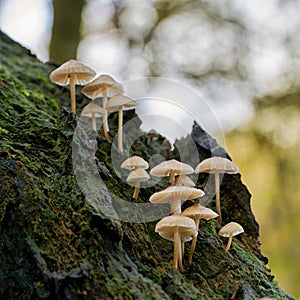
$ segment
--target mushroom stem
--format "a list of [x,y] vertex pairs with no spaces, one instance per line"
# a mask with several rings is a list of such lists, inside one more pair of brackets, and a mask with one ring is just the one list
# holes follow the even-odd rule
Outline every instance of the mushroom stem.
[[225,252],[229,252],[228,251],[230,247],[232,242],[233,234],[231,233],[230,232],[227,245],[225,249]]
[[175,199],[171,202],[171,212],[172,214],[179,215],[181,212],[181,200]]
[[95,114],[96,113],[92,112],[92,129],[95,131],[97,131],[96,125],[96,121]]
[[179,232],[177,227],[174,233],[174,252],[173,263],[173,267],[176,271],[178,268],[179,252],[180,245],[179,236]]
[[71,104],[71,109],[74,114],[76,114],[76,103],[75,86],[75,76],[72,74],[70,74],[70,88]]
[[185,250],[184,246],[184,242],[182,239],[181,243],[181,247],[182,257],[184,257]]
[[182,272],[184,272],[183,264],[182,263],[182,258],[183,256],[182,247],[183,249],[182,245],[184,245],[184,241],[182,239],[181,241],[180,233],[178,239],[180,240],[178,241],[179,247],[179,253],[178,258],[179,270]]
[[170,175],[169,173],[170,179],[170,185],[173,186],[175,185],[175,172],[174,171],[170,171]]
[[216,198],[216,211],[218,214],[219,215],[217,219],[218,224],[221,225],[222,221],[221,209],[220,202],[220,179],[219,174],[217,171],[215,174],[215,182]]
[[138,197],[140,186],[140,182],[138,179],[135,183],[135,188],[133,194],[133,198],[135,199],[139,198]]
[[[192,262],[193,253],[194,253],[196,245],[197,238],[197,234],[193,236],[191,245],[190,250],[189,257],[188,261],[190,265]],[[199,223],[200,219],[198,217],[195,221],[196,227],[196,233],[198,233],[199,227]]]
[[119,107],[118,112],[118,147],[119,151],[123,152],[122,137],[122,132],[123,116],[123,112],[122,107]]
[[106,107],[107,103],[107,93],[105,90],[103,93],[102,103],[103,109],[103,129],[104,135],[108,142],[112,142],[111,138],[108,133],[109,129],[108,123],[108,119]]

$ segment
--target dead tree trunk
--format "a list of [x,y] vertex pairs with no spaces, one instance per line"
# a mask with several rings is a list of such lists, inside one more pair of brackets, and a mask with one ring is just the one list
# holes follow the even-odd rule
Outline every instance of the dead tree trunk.
[[[163,188],[167,181],[141,190],[135,212],[118,207],[118,201],[124,200],[132,204],[132,187],[119,177],[112,162],[111,149],[115,146],[106,142],[101,133],[97,135],[98,149],[94,157],[94,149],[86,132],[82,130],[82,123],[64,105],[69,106],[68,89],[60,88],[49,82],[48,77],[54,66],[41,63],[26,50],[1,33],[0,38],[0,238],[0,299],[258,299],[266,296],[278,299],[291,299],[276,283],[266,266],[267,260],[260,252],[259,239],[259,229],[250,207],[250,194],[241,181],[239,174],[224,176],[221,186],[222,209],[224,222],[237,221],[244,227],[245,233],[234,239],[231,249],[225,254],[226,240],[218,236],[214,221],[201,222],[196,249],[191,266],[187,266],[188,244],[185,253],[184,262],[186,270],[183,274],[172,269],[172,243],[163,239],[154,232],[156,221],[143,223],[123,222],[124,218],[143,213],[143,209],[139,211],[141,203],[147,203],[151,194]],[[212,155],[226,154],[224,150],[195,123],[191,136],[177,143],[173,156],[179,158],[184,161],[196,149],[201,160]],[[147,137],[143,135],[132,143],[131,154],[141,155],[148,161],[153,154],[166,155],[160,147],[162,138],[147,145]],[[212,192],[213,183],[207,180],[207,175],[200,175],[196,186],[203,186],[207,196],[203,200],[209,207],[214,208]],[[92,196],[86,197],[85,188],[78,185],[78,175],[83,181],[96,175],[101,177],[102,185],[91,185]],[[117,132],[117,120],[115,116],[110,120],[112,135]],[[134,113],[126,113],[123,121],[135,118],[137,129],[139,121]],[[89,101],[78,93],[78,105],[82,107]],[[121,155],[114,158],[121,161],[125,158]],[[76,175],[74,171],[74,159],[77,164]],[[73,133],[77,131],[77,138],[73,140]],[[133,141],[137,133],[133,130],[132,137]],[[92,167],[84,169],[89,162]],[[79,156],[74,157],[74,150]]]

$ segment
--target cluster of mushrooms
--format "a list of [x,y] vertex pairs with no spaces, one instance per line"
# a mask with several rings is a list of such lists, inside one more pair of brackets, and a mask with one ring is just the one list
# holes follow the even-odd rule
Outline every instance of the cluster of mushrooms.
[[96,72],[86,65],[81,62],[72,59],[64,63],[50,74],[50,80],[54,83],[63,86],[70,85],[71,105],[71,109],[74,114],[76,114],[76,108],[75,85],[84,85],[81,91],[84,95],[93,100],[101,96],[102,96],[102,107],[92,102],[85,106],[81,113],[82,116],[90,117],[92,121],[92,129],[97,131],[96,124],[96,118],[102,117],[103,133],[108,142],[113,142],[109,133],[109,128],[107,114],[109,112],[118,112],[118,147],[119,151],[123,152],[122,135],[123,110],[128,110],[136,107],[136,101],[133,99],[123,94],[123,89],[121,84],[116,81],[113,77],[107,74],[96,75]]
[[[156,204],[170,204],[170,215],[163,218],[156,224],[155,231],[163,238],[174,242],[173,268],[184,272],[182,261],[184,254],[184,243],[192,240],[188,261],[191,265],[199,228],[200,219],[208,220],[216,217],[218,226],[221,227],[222,221],[220,198],[220,174],[226,173],[233,174],[238,173],[238,167],[228,159],[221,157],[211,157],[200,162],[194,170],[191,166],[173,159],[162,162],[150,170],[150,175],[161,177],[170,176],[170,186],[163,190],[155,193],[150,197],[149,201]],[[85,85],[81,92],[92,100],[102,96],[102,107],[92,102],[85,106],[81,113],[82,116],[90,117],[92,121],[92,129],[96,131],[96,118],[102,117],[103,133],[108,142],[112,142],[106,113],[118,111],[118,149],[123,152],[122,136],[123,110],[136,108],[136,100],[124,95],[122,85],[108,74],[96,75],[95,71],[77,60],[68,60],[50,74],[50,81],[62,86],[70,85],[71,105],[72,112],[76,115],[75,85]],[[195,188],[195,184],[187,175],[194,173],[213,173],[215,177],[216,207],[216,212],[197,203],[181,211],[181,206],[185,201],[199,198],[205,195],[201,189]],[[145,170],[149,168],[148,164],[142,157],[134,156],[126,159],[120,167],[131,171],[126,180],[135,184],[133,198],[138,199],[140,183],[149,180],[150,176]],[[235,222],[230,222],[220,229],[218,235],[229,238],[225,251],[229,251],[233,236],[244,232],[242,226]],[[148,144],[150,145],[153,139],[158,137],[158,133],[153,130],[148,133]],[[169,152],[172,146],[166,138],[161,146]]]
[[[178,161],[174,159],[165,161],[150,169],[150,175],[160,177],[169,176],[170,180],[170,186],[163,190],[155,193],[150,197],[149,201],[155,204],[170,204],[170,215],[162,219],[156,224],[155,231],[165,239],[170,240],[174,242],[174,246],[173,269],[179,269],[182,273],[184,270],[182,261],[184,254],[184,242],[192,241],[189,254],[188,262],[191,264],[196,245],[200,219],[208,220],[214,218],[218,218],[218,226],[221,227],[222,219],[221,215],[220,194],[219,188],[220,184],[220,174],[226,173],[233,174],[238,173],[238,168],[234,163],[227,159],[222,157],[212,157],[202,161],[196,166],[195,170],[187,164]],[[215,177],[216,205],[216,212],[208,208],[196,203],[181,211],[181,206],[185,201],[199,198],[204,196],[204,192],[200,189],[195,188],[195,184],[187,175],[194,173],[213,173]],[[147,162],[142,158],[138,156],[132,156],[127,159],[121,164],[121,168],[127,169],[131,171],[127,178],[127,182],[135,182],[135,186],[133,198],[137,198],[141,182],[151,179],[149,174],[145,171],[149,166]],[[233,236],[241,233],[244,231],[241,225],[235,222],[230,222],[220,229],[219,236],[228,237],[228,242],[225,251],[229,251]]]

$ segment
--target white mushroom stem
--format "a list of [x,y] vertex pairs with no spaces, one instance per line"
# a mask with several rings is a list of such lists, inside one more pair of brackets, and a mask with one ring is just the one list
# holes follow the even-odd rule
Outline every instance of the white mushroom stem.
[[123,152],[122,137],[122,132],[123,116],[123,107],[121,107],[123,106],[119,107],[118,112],[118,147],[119,151]]
[[92,129],[95,131],[97,131],[96,124],[96,120],[95,113],[94,112],[90,113],[92,114]]
[[180,239],[182,238],[181,237],[179,233],[178,235],[179,241],[178,240],[179,248],[178,260],[179,268],[179,269],[182,273],[184,270],[182,262],[183,255],[182,248],[183,248],[182,245],[184,245],[184,241]]
[[232,242],[233,234],[231,233],[230,232],[227,245],[225,249],[225,253],[226,251],[227,253],[230,248]]
[[71,74],[70,75],[70,80],[69,85],[70,85],[69,89],[70,87],[71,104],[71,109],[74,114],[76,114],[76,103],[75,86],[75,75]]
[[188,261],[190,265],[192,262],[193,253],[194,253],[196,245],[197,238],[197,234],[199,229],[199,226],[200,218],[196,218],[198,219],[194,219],[196,226],[196,234],[193,236],[191,245],[190,250],[189,257]]
[[184,240],[181,240],[181,247],[182,257],[184,257],[184,251],[185,253],[184,244]]
[[217,219],[219,225],[221,225],[222,221],[221,209],[220,200],[220,179],[219,174],[217,171],[215,174],[215,182],[216,198],[216,211],[218,214],[219,215]]
[[179,232],[177,227],[174,233],[174,252],[173,263],[173,267],[176,271],[178,268],[179,254],[179,250],[181,246],[180,243],[179,236]]
[[138,196],[140,188],[140,181],[138,180],[136,181],[135,182],[135,188],[133,194],[133,198],[136,199],[138,198]]
[[170,177],[170,185],[173,186],[174,186],[176,182],[175,181],[175,172],[174,171],[170,171],[169,175]]
[[107,102],[107,93],[105,90],[103,93],[102,103],[103,109],[103,129],[104,135],[108,142],[112,142],[111,138],[108,133],[109,129],[108,122],[107,112],[106,108]]
[[179,199],[180,200],[176,199],[172,199],[171,204],[171,213],[177,215],[179,215],[181,212],[181,200]]

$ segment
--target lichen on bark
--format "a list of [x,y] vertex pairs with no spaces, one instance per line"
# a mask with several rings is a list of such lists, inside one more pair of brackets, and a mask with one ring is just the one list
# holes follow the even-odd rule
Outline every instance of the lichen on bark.
[[[224,222],[237,221],[244,227],[245,233],[234,239],[232,247],[228,253],[223,252],[226,241],[217,235],[215,220],[201,221],[196,250],[190,267],[185,263],[186,271],[182,274],[172,268],[172,243],[162,239],[154,231],[156,221],[144,223],[120,222],[116,216],[127,212],[115,210],[116,219],[107,219],[102,210],[86,198],[78,184],[73,169],[72,150],[74,130],[80,122],[69,110],[69,93],[67,88],[60,88],[49,82],[48,75],[56,66],[41,63],[25,49],[0,33],[0,240],[0,297],[7,299],[256,299],[266,296],[282,299],[293,299],[278,286],[266,265],[267,260],[260,252],[259,229],[250,207],[250,193],[241,181],[240,175],[225,175],[221,187],[222,210]],[[96,168],[109,192],[131,202],[132,189],[118,177],[112,164],[110,154],[111,144],[107,143],[100,132],[97,137],[98,145],[94,163]],[[216,142],[195,123],[192,134],[176,144],[177,148],[168,159],[174,157],[184,159],[190,155],[192,145],[196,144],[199,158],[203,159],[215,154],[227,154]],[[147,136],[143,135],[133,143],[130,151],[148,160],[154,153],[166,157],[167,152],[160,147],[162,138],[147,145]],[[167,181],[162,181],[156,186],[141,190],[138,202],[147,202],[151,194],[167,186]],[[213,186],[207,180],[207,175],[200,175],[196,186],[206,186],[207,201],[211,197]],[[92,150],[85,132],[79,137],[84,144],[81,155],[88,155]],[[110,196],[100,187],[93,187],[107,206],[111,205]],[[78,91],[78,111],[89,102]],[[113,115],[110,120],[112,134],[117,133],[117,117]],[[132,111],[124,114],[124,120],[137,118]],[[207,205],[214,209],[215,201],[209,201]],[[190,250],[187,244],[186,253]]]

